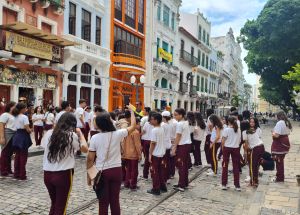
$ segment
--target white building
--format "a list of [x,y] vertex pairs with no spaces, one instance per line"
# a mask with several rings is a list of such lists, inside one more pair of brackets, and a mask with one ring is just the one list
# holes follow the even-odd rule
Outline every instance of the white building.
[[88,105],[101,104],[106,110],[108,107],[109,80],[105,78],[109,78],[110,60],[110,16],[111,6],[110,1],[100,0],[96,1],[92,0],[65,0],[65,15],[64,31],[66,39],[76,42],[76,46],[67,48],[65,51],[65,61],[64,66],[66,71],[72,71],[78,74],[65,73],[63,80],[63,100],[68,100],[71,104],[72,107],[77,107],[79,99],[83,98],[87,100]]

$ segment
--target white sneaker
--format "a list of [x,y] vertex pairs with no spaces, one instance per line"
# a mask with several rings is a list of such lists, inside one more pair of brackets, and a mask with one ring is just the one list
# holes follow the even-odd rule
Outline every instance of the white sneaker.
[[205,165],[203,166],[205,167],[211,167],[211,164],[207,164]]
[[251,178],[249,177],[251,176],[246,176],[248,177],[244,180],[245,182],[246,183],[250,183]]
[[241,192],[241,188],[239,187],[235,187],[235,190],[239,192]]
[[210,176],[216,177],[218,175],[213,172],[210,172],[205,175]]
[[227,186],[222,185],[221,188],[223,190],[227,190]]

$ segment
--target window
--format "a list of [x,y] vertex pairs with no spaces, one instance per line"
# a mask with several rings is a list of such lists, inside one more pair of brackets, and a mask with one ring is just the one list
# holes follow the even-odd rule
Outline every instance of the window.
[[115,18],[121,21],[122,21],[122,0],[115,0]]
[[205,55],[206,54],[202,53],[202,62],[201,64],[204,68],[205,64]]
[[[83,63],[81,67],[81,74],[85,74],[83,75],[81,75],[81,82],[84,83],[91,84],[91,72],[92,68],[91,65],[87,64],[88,63]],[[85,75],[86,74],[88,75]]]
[[42,22],[41,24],[41,28],[43,32],[51,34],[52,30],[52,26],[46,23]]
[[184,42],[185,41],[181,40],[181,44],[180,57],[183,58],[184,50]]
[[3,7],[3,24],[8,24],[16,22],[17,20],[18,13],[14,11],[7,8]]
[[202,28],[199,24],[198,35],[198,40],[200,40],[201,42],[202,38],[201,35],[202,37]]
[[201,77],[197,76],[197,91],[200,91],[200,78]]
[[207,33],[207,37],[206,40],[208,47],[209,45],[210,40],[209,37],[210,35]]
[[206,32],[204,28],[203,31],[203,38],[202,39],[205,44],[206,41]]
[[96,17],[96,34],[95,43],[100,46],[101,44],[101,18],[97,16]]
[[193,58],[194,54],[194,47],[191,47],[191,55]]
[[208,81],[209,80],[205,79],[205,91],[207,94],[208,90]]
[[99,85],[100,87],[101,83],[101,79],[98,72],[95,70],[95,85]]
[[190,110],[193,111],[194,107],[194,102],[190,102],[192,103],[189,105],[191,105]]
[[101,105],[101,89],[94,89],[94,104]]
[[170,9],[165,5],[164,4],[163,13],[163,23],[167,26],[169,27],[169,17]]
[[157,18],[159,22],[161,19],[161,1],[158,1],[157,10]]
[[[168,52],[169,48],[169,44],[163,41],[162,42],[162,49],[167,52]],[[161,62],[168,63],[168,61],[164,59],[161,60],[163,61]]]
[[135,28],[135,24],[136,8],[136,0],[125,0],[125,7],[126,11],[125,16],[125,23],[130,26],[130,27]]
[[198,65],[202,64],[201,63],[201,52],[202,51],[198,50]]
[[171,25],[172,30],[174,31],[175,29],[175,14],[176,13],[172,12]]
[[138,31],[142,33],[144,32],[144,0],[139,0],[139,7],[138,22]]
[[[76,79],[77,75],[75,74],[69,74],[68,76],[68,80],[71,81],[76,82],[77,78]],[[77,65],[75,65],[71,70],[71,71],[76,73],[77,71]]]
[[74,35],[76,35],[76,5],[70,2],[69,5],[69,34]]
[[204,78],[202,76],[201,81],[201,92],[204,92]]
[[157,38],[157,59],[159,59],[159,50],[158,52],[160,45],[160,40],[161,39]]
[[207,55],[206,57],[206,66],[207,70],[209,66],[209,59]]
[[161,87],[163,88],[167,88],[168,87],[167,80],[164,78],[162,78],[161,83]]
[[177,108],[181,108],[181,101],[179,99],[177,102]]
[[175,47],[171,46],[171,51],[170,52],[172,56],[172,60],[171,65],[173,65],[173,56],[174,48]]
[[91,41],[91,13],[83,9],[82,10],[82,39],[83,39],[87,41]]

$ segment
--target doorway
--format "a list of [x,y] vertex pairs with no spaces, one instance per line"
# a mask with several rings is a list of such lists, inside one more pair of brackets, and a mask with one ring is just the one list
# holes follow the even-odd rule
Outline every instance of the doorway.
[[28,105],[34,105],[35,101],[34,89],[33,88],[19,87],[19,98],[23,97],[25,98]]

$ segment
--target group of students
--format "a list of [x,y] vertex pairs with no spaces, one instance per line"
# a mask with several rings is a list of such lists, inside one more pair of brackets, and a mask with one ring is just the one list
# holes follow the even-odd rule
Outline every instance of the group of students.
[[[235,190],[240,191],[240,171],[246,159],[249,166],[250,185],[256,187],[258,183],[258,173],[259,167],[263,161],[262,156],[265,150],[261,137],[262,133],[256,118],[246,117],[242,120],[238,115],[236,109],[231,110],[230,116],[222,118],[214,114],[212,109],[207,110],[207,118],[206,123],[200,112],[187,112],[181,108],[176,109],[172,115],[169,111],[157,112],[145,107],[143,119],[136,118],[135,114],[131,107],[117,116],[114,112],[109,113],[99,106],[95,106],[93,111],[89,113],[88,125],[85,120],[85,110],[86,104],[85,100],[79,100],[79,106],[74,113],[71,112],[68,102],[62,102],[61,111],[56,115],[55,124],[42,138],[41,145],[45,149],[43,161],[44,181],[49,193],[51,201],[50,214],[65,214],[72,185],[75,163],[75,155],[81,152],[87,153],[87,170],[94,166],[97,170],[102,171],[104,186],[104,194],[99,201],[99,214],[108,214],[109,207],[113,215],[120,214],[119,196],[122,183],[124,187],[133,190],[137,190],[138,164],[144,156],[143,178],[147,180],[151,172],[152,186],[147,192],[154,195],[159,195],[163,192],[167,192],[167,182],[175,176],[175,167],[177,167],[179,177],[178,182],[172,188],[183,192],[189,188],[189,168],[202,166],[201,152],[201,144],[203,141],[207,164],[212,168],[206,175],[217,176],[218,170],[218,158],[223,157],[221,186],[224,191],[228,188],[228,169],[230,156],[232,160]],[[26,171],[25,167],[29,148],[32,143],[29,135],[31,131],[29,126],[28,117],[24,115],[27,106],[22,103],[16,104],[12,102],[7,104],[5,113],[0,116],[0,143],[3,147],[1,154],[1,175],[5,176],[11,173],[11,159],[8,155],[15,152],[15,161],[14,178],[22,180],[26,180]],[[272,132],[273,142],[271,150],[276,164],[277,172],[275,182],[284,182],[284,159],[289,150],[289,141],[288,136],[292,127],[284,112],[277,113],[278,122]],[[246,155],[244,159],[241,153],[242,145]],[[86,138],[87,126],[89,126],[89,134]],[[88,185],[92,183],[88,176]]]

